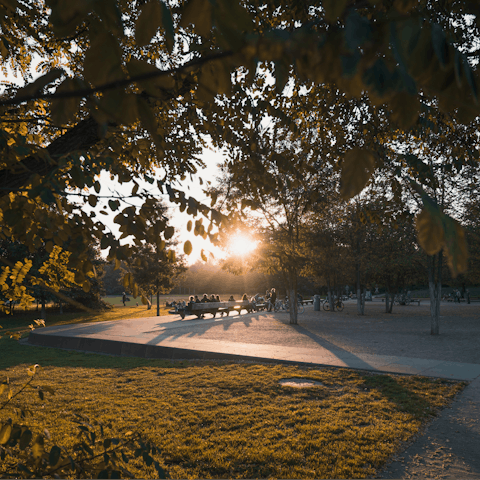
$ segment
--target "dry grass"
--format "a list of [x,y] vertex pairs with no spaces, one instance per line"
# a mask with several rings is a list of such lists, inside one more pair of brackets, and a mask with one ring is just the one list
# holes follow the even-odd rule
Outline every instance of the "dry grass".
[[[41,432],[46,427],[59,445],[70,446],[75,439],[70,435],[77,429],[73,421],[75,412],[112,425],[112,434],[120,437],[130,430],[138,431],[158,446],[161,453],[155,456],[171,478],[363,478],[374,475],[399,448],[402,442],[412,437],[426,421],[445,405],[464,387],[465,383],[404,376],[374,375],[343,369],[308,369],[291,366],[207,362],[184,362],[172,364],[138,359],[145,366],[134,368],[91,368],[48,366],[40,375],[36,383],[52,386],[57,392],[40,404],[33,396],[26,401],[38,407],[29,423]],[[293,377],[307,378],[322,382],[323,386],[301,389],[279,386],[279,380]],[[132,460],[127,467],[139,478],[157,478],[156,471]],[[23,364],[7,371],[13,382],[20,385],[26,376]]]

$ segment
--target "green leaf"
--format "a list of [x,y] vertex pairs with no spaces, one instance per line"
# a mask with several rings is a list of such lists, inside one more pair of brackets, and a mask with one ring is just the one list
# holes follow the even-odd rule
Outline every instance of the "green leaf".
[[327,21],[334,24],[337,20],[343,13],[348,3],[348,0],[324,0],[322,4],[325,11],[325,17]]
[[[51,115],[54,125],[65,125],[75,119],[75,116],[79,109],[81,98],[80,96],[71,96],[52,101],[51,111]],[[77,79],[67,78],[60,84],[55,93],[68,93],[70,94],[85,86],[81,80]]]
[[448,46],[445,35],[441,26],[437,24],[432,24],[431,30],[432,40],[432,45],[436,55],[441,65],[446,67],[448,59]]
[[165,39],[167,48],[169,52],[172,52],[175,43],[174,32],[174,28],[172,16],[170,11],[165,2],[161,2],[162,14],[162,24],[165,31]]
[[116,211],[119,207],[120,206],[120,202],[117,200],[109,200],[108,204],[110,208],[112,211]]
[[23,450],[29,446],[33,436],[31,431],[27,428],[22,434],[20,438],[19,447],[22,451]]
[[16,97],[29,96],[33,97],[39,93],[42,93],[43,88],[47,85],[53,82],[62,76],[65,72],[59,69],[53,69],[44,75],[36,79],[33,83],[29,84],[22,88],[17,91]]
[[167,240],[171,239],[173,236],[175,232],[175,231],[174,227],[170,226],[171,227],[167,227],[164,232],[164,238]]
[[52,467],[56,466],[59,460],[60,460],[61,452],[61,448],[56,445],[54,445],[51,449],[50,453],[49,454],[49,465]]
[[84,76],[86,81],[91,83],[96,86],[112,81],[121,79],[125,77],[121,67],[122,63],[122,51],[117,41],[110,32],[103,31],[99,31],[99,33],[92,38],[90,48],[86,51],[84,63]]
[[145,4],[142,8],[136,24],[135,33],[135,40],[138,46],[143,46],[148,44],[156,33],[162,21],[162,9],[160,3],[154,0]]
[[89,203],[91,207],[95,207],[97,203],[97,197],[94,195],[89,195],[88,199],[88,203]]
[[344,199],[348,199],[360,193],[366,185],[374,170],[375,162],[375,157],[368,149],[354,148],[346,153],[342,166],[341,182],[340,193]]
[[199,35],[206,37],[208,36],[212,27],[212,6],[209,0],[190,0],[183,9],[181,16],[180,27],[186,27],[192,23],[194,26],[194,31]]

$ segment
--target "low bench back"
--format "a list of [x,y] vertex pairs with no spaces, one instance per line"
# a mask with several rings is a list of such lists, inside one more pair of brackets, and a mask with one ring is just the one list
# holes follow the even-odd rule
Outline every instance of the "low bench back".
[[198,310],[206,310],[213,309],[226,308],[238,306],[245,306],[249,305],[249,301],[232,301],[228,302],[211,302],[187,304],[187,308],[189,308],[193,311]]

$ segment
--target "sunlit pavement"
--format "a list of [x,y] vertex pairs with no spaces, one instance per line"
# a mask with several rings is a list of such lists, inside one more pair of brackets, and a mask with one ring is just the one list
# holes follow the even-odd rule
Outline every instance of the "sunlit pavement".
[[[441,344],[428,345],[424,342],[438,341],[435,337],[429,338],[422,333],[416,341],[424,341],[416,347],[412,344],[413,338],[406,338],[400,327],[389,333],[388,338],[382,338],[380,330],[391,326],[376,318],[352,316],[346,320],[351,323],[342,330],[339,321],[335,322],[340,334],[329,332],[326,325],[322,329],[322,320],[331,321],[326,312],[314,312],[310,305],[304,315],[299,316],[299,325],[289,325],[288,314],[263,312],[223,317],[200,319],[193,317],[183,320],[178,316],[140,318],[128,320],[57,326],[38,329],[31,333],[29,339],[30,344],[118,355],[175,359],[197,358],[206,359],[231,359],[270,362],[282,362],[341,367],[383,372],[420,375],[470,381],[480,376],[480,362],[452,361],[459,358],[457,353],[446,351]],[[375,344],[390,342],[388,349],[393,355],[380,354]],[[361,350],[355,343],[372,344],[373,348]],[[433,346],[444,350],[428,356]]]
[[366,316],[357,316],[354,302],[347,302],[343,313],[317,312],[310,306],[298,319],[298,325],[290,325],[288,313],[259,313],[204,319],[188,318],[184,320],[177,316],[141,318],[118,321],[48,327],[31,332],[28,344],[107,354],[172,359],[222,359],[270,362],[283,362],[316,366],[341,367],[386,373],[413,374],[467,381],[471,382],[449,407],[444,410],[408,448],[393,459],[376,478],[480,478],[480,348],[480,305],[442,304],[439,336],[430,335],[429,306],[426,302],[414,307],[394,307],[394,314],[383,314],[383,303],[374,301],[366,305]]

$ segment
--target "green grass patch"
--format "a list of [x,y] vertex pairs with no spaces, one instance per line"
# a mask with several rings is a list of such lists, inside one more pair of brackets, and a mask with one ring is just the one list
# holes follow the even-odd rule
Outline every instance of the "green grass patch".
[[[46,326],[50,326],[67,324],[86,323],[123,320],[131,318],[135,318],[152,317],[156,316],[156,307],[149,310],[145,305],[133,306],[128,305],[123,308],[123,305],[101,312],[96,312],[92,313],[86,312],[71,312],[62,314],[47,312]],[[17,310],[14,315],[6,315],[0,318],[0,325],[6,330],[28,330],[34,319],[40,319],[40,313],[34,310],[20,311]],[[160,315],[168,315],[168,308],[161,306],[160,311]]]
[[[412,376],[376,375],[344,369],[303,368],[294,366],[217,362],[177,362],[101,356],[16,345],[6,355],[23,354],[23,362],[39,363],[44,366],[35,383],[55,388],[55,395],[47,395],[42,402],[34,394],[21,399],[34,411],[34,416],[25,420],[36,431],[49,430],[53,442],[69,448],[76,442],[74,415],[80,414],[112,426],[110,434],[122,437],[128,431],[137,431],[158,446],[160,452],[155,457],[171,478],[363,478],[374,475],[400,447],[402,443],[418,432],[421,425],[447,404],[467,384]],[[278,381],[293,377],[322,381],[322,386],[301,389],[281,386]],[[158,478],[158,472],[133,459],[126,467],[138,478]],[[26,379],[26,365],[17,365],[0,373],[8,376],[18,388]],[[15,412],[3,410],[0,416],[13,416]]]

